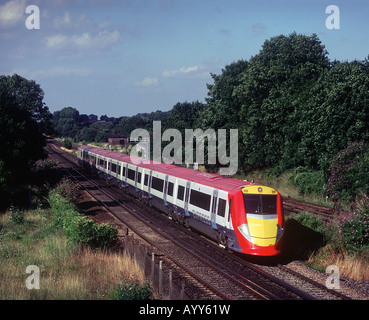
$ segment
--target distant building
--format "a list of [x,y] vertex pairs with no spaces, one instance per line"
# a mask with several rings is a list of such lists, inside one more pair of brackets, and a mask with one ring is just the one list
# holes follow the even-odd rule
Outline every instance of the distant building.
[[111,145],[124,145],[128,144],[129,141],[128,137],[122,135],[116,134],[110,134],[108,137],[108,144]]

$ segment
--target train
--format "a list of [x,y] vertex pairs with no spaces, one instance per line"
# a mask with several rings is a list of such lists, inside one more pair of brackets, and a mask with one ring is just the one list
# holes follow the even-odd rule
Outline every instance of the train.
[[95,147],[85,145],[78,148],[78,161],[81,166],[102,175],[125,192],[138,198],[147,205],[158,209],[166,214],[174,221],[205,235],[215,241],[222,247],[238,253],[255,256],[278,256],[281,252],[281,244],[284,232],[284,219],[282,197],[278,191],[273,188],[244,181],[173,165],[147,160],[139,165],[137,159],[132,159],[131,156]]

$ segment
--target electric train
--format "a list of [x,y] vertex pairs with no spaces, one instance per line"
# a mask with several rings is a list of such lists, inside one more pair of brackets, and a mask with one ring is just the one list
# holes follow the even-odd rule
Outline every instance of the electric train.
[[278,191],[270,187],[258,185],[240,180],[227,178],[219,175],[205,173],[190,169],[147,160],[140,164],[130,156],[90,146],[81,146],[78,150],[78,158],[81,166],[86,167],[101,174],[128,193],[138,198],[143,202],[164,212],[177,222],[204,234],[217,242],[221,246],[233,251],[245,254],[260,256],[274,256],[279,254],[281,250],[281,241],[284,231],[284,220],[282,198]]

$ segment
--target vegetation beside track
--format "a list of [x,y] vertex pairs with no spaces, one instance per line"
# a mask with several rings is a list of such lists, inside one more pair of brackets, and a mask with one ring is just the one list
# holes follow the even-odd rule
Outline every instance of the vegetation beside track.
[[[113,250],[108,250],[106,246],[114,242],[117,230],[109,225],[99,225],[87,217],[79,214],[71,201],[75,200],[76,192],[75,185],[64,179],[51,189],[49,184],[41,181],[43,176],[60,177],[54,163],[47,161],[37,164],[37,175],[40,179],[39,184],[32,187],[32,200],[31,205],[37,208],[28,209],[12,207],[0,215],[0,300],[14,299],[19,300],[39,299],[52,300],[70,299],[93,300],[116,299],[147,298],[151,295],[150,287],[145,280],[144,273],[135,261],[129,257]],[[32,275],[26,272],[26,268],[31,265],[37,266],[40,271],[40,289],[27,289],[26,280]]]
[[[368,244],[362,245],[363,236],[368,235],[367,230],[367,225],[361,223],[362,219],[368,219],[367,216],[368,211],[361,211],[353,217],[347,216],[338,217],[334,219],[329,223],[325,223],[319,218],[310,213],[306,212],[289,216],[286,219],[286,236],[284,239],[287,243],[291,240],[300,242],[292,250],[288,248],[290,254],[301,260],[310,266],[325,273],[326,268],[331,265],[335,265],[340,269],[340,274],[356,281],[369,280],[369,248]],[[293,236],[289,235],[293,232]]]

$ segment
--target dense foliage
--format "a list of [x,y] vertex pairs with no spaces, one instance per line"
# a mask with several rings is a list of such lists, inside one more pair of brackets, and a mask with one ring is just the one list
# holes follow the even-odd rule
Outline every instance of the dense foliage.
[[117,285],[116,288],[111,290],[110,295],[111,300],[149,300],[153,293],[153,290],[149,281],[147,281],[143,284],[140,284],[138,280],[131,280],[123,279],[122,283]]
[[293,33],[287,36],[283,35],[273,37],[265,41],[259,53],[247,60],[242,59],[224,67],[219,75],[211,74],[214,83],[207,85],[209,91],[205,104],[198,102],[176,104],[169,112],[156,111],[149,114],[138,114],[132,117],[110,118],[105,116],[103,121],[92,121],[91,116],[79,115],[76,109],[66,108],[53,114],[57,133],[61,136],[69,136],[80,141],[103,141],[109,133],[117,133],[129,136],[134,129],[141,128],[152,132],[152,122],[158,120],[162,121],[162,132],[168,128],[177,128],[183,133],[185,128],[196,129],[238,129],[239,144],[238,153],[238,168],[241,173],[256,169],[269,169],[276,173],[290,169],[294,169],[294,175],[291,179],[300,189],[301,193],[324,192],[332,198],[341,197],[354,197],[358,190],[367,191],[369,185],[368,176],[369,168],[367,164],[369,155],[362,149],[348,162],[338,161],[340,152],[355,145],[355,141],[360,141],[363,147],[369,142],[369,60],[348,62],[330,61],[327,51],[315,33],[310,36]]
[[49,111],[47,106],[42,102],[44,93],[38,84],[32,81],[23,78],[17,75],[11,76],[0,76],[0,191],[3,195],[2,199],[10,200],[10,196],[15,193],[15,189],[27,181],[28,175],[31,167],[36,161],[44,156],[43,148],[45,145],[44,133],[50,133],[51,124],[50,120],[52,116]]
[[108,246],[115,242],[118,232],[117,228],[112,226],[109,224],[99,224],[94,222],[93,220],[86,216],[81,215],[76,209],[73,203],[70,202],[65,198],[56,190],[50,194],[49,201],[50,201],[51,213],[54,219],[55,228],[62,229],[69,241],[74,244],[88,245],[94,247],[101,247]]

